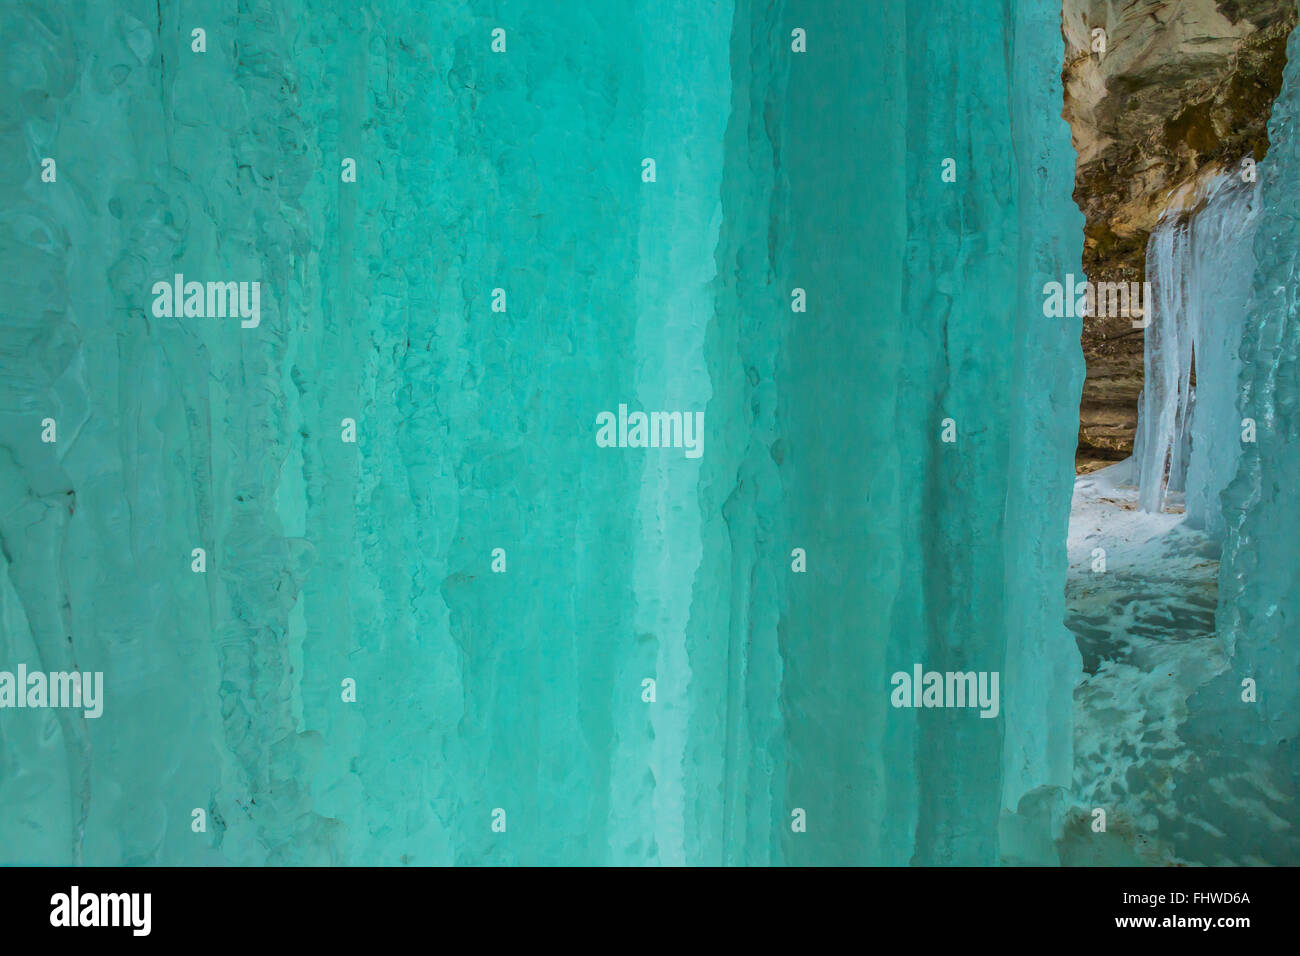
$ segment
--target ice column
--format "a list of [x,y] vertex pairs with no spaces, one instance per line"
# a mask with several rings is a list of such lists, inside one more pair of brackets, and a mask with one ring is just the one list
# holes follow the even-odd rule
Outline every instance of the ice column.
[[[1256,264],[1250,279],[1252,294],[1239,351],[1241,367],[1232,442],[1240,450],[1237,468],[1221,499],[1226,531],[1219,577],[1218,632],[1230,656],[1230,668],[1187,701],[1192,720],[1182,733],[1195,748],[1204,773],[1216,785],[1198,789],[1180,788],[1184,808],[1193,813],[1213,808],[1231,852],[1264,863],[1292,863],[1300,851],[1300,811],[1294,798],[1300,783],[1300,694],[1297,690],[1300,650],[1294,623],[1300,618],[1300,507],[1295,480],[1300,471],[1300,393],[1296,386],[1300,357],[1300,186],[1300,138],[1295,130],[1300,103],[1300,38],[1291,34],[1283,86],[1269,122],[1270,152],[1260,164],[1258,234],[1253,248]],[[1255,424],[1254,441],[1243,440],[1241,418]]]
[[1143,402],[1139,415],[1141,457],[1136,462],[1140,507],[1147,511],[1163,511],[1170,488],[1171,476],[1177,485],[1178,461],[1188,402],[1192,350],[1191,335],[1186,319],[1186,279],[1189,269],[1191,237],[1189,224],[1178,212],[1166,211],[1148,243],[1148,274],[1155,302],[1149,303],[1150,323],[1146,330]]
[[1210,181],[1193,211],[1169,210],[1162,218],[1148,245],[1148,271],[1155,298],[1151,324],[1146,331],[1145,388],[1140,403],[1138,436],[1135,445],[1140,505],[1145,511],[1165,511],[1169,492],[1186,491],[1187,522],[1220,537],[1224,530],[1217,497],[1234,472],[1240,451],[1240,417],[1235,413],[1240,363],[1238,352],[1250,299],[1250,283],[1254,265],[1253,240],[1258,224],[1257,185],[1233,174],[1222,174]]
[[1257,184],[1243,182],[1239,176],[1226,176],[1216,182],[1206,207],[1197,214],[1193,228],[1193,268],[1188,281],[1193,291],[1189,315],[1194,339],[1195,361],[1194,415],[1190,415],[1190,459],[1185,481],[1187,521],[1221,539],[1225,528],[1219,496],[1235,472],[1241,453],[1241,416],[1237,410],[1241,364],[1239,352],[1249,308],[1255,263],[1254,240],[1259,224],[1260,202]]

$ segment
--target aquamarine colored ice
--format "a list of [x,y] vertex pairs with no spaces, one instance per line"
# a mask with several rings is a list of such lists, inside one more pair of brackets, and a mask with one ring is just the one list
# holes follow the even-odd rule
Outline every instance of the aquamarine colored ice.
[[[271,3],[49,2],[7,7],[0,35],[0,244],[0,666],[104,671],[105,715],[89,721],[64,711],[0,710],[0,862],[110,864],[984,864],[1034,858],[1028,804],[1071,784],[1071,698],[1080,658],[1062,623],[1066,532],[1082,370],[1078,321],[1043,317],[1041,286],[1079,268],[1083,222],[1071,198],[1075,158],[1061,113],[1059,10],[1037,0],[890,0]],[[1000,715],[890,707],[890,674],[913,667],[1001,672]],[[704,453],[596,447],[595,417],[620,405],[706,412]],[[261,281],[262,324],[153,315],[150,288],[177,273],[201,280]],[[41,182],[41,157],[57,159],[57,182]],[[40,442],[43,418],[57,419],[58,442]],[[191,571],[193,548],[207,549],[207,573]],[[356,159],[356,183],[340,181],[343,159]]]
[[[1239,416],[1256,421],[1256,441],[1240,443],[1240,465],[1221,499],[1227,534],[1220,571],[1217,629],[1231,658],[1230,670],[1188,702],[1203,715],[1194,728],[1207,775],[1233,784],[1211,790],[1231,845],[1248,849],[1253,861],[1293,865],[1300,856],[1300,806],[1300,647],[1295,624],[1300,618],[1300,500],[1295,493],[1300,457],[1296,418],[1300,403],[1297,378],[1300,343],[1297,339],[1297,275],[1300,270],[1300,128],[1300,36],[1292,32],[1283,84],[1269,123],[1270,152],[1259,165],[1261,210],[1254,246],[1255,267],[1249,311],[1240,347]],[[1254,683],[1254,703],[1245,705],[1246,680]]]
[[1261,207],[1258,178],[1239,169],[1218,174],[1204,184],[1191,210],[1170,210],[1161,218],[1148,245],[1147,262],[1154,304],[1144,336],[1145,372],[1135,458],[1141,505],[1148,511],[1165,510],[1169,493],[1183,492],[1188,526],[1206,530],[1217,542],[1226,533],[1220,494],[1236,472],[1242,447],[1242,416],[1238,413],[1241,367],[1239,352],[1251,304],[1251,283],[1256,271],[1254,245],[1260,220]]

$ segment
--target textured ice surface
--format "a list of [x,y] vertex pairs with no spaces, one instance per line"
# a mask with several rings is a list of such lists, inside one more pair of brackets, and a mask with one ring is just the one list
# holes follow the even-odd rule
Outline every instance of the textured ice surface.
[[[1070,198],[1074,159],[1061,113],[1059,11],[1038,1],[503,3],[48,2],[6,7],[0,39],[4,275],[0,275],[0,665],[105,671],[105,716],[90,722],[61,711],[0,711],[0,860],[54,863],[989,863],[999,859],[999,818],[1037,788],[1069,786],[1076,651],[1063,629],[1064,538],[1082,371],[1078,322],[1043,319],[1038,290],[1080,261],[1081,219]],[[706,411],[705,456],[595,446],[594,416],[619,404]],[[1002,672],[1001,715],[891,709],[889,674],[919,662],[932,669]],[[174,275],[262,282],[262,324],[154,317],[148,290]],[[41,183],[39,158],[57,158],[58,182]],[[39,442],[45,416],[58,419],[57,444]],[[193,547],[208,549],[207,574],[190,572]],[[791,549],[807,549],[808,573],[791,573]],[[339,182],[342,158],[356,159],[357,182]],[[207,53],[191,52],[193,28],[207,29]],[[793,28],[806,30],[808,53],[791,53]],[[807,290],[808,312],[791,312],[793,288]],[[340,441],[342,419],[356,419],[357,443]],[[508,571],[491,573],[492,549],[505,548]],[[793,809],[807,811],[807,833],[791,832]],[[950,416],[958,441],[938,440]]]
[[[1269,123],[1270,153],[1260,165],[1262,208],[1256,242],[1252,305],[1240,351],[1242,363],[1240,414],[1258,422],[1257,442],[1243,444],[1240,465],[1222,500],[1228,531],[1221,564],[1218,627],[1232,664],[1230,671],[1194,699],[1205,715],[1198,727],[1198,741],[1226,778],[1222,788],[1234,806],[1250,808],[1234,818],[1250,827],[1253,844],[1263,844],[1258,856],[1271,861],[1293,863],[1300,858],[1300,813],[1295,800],[1300,787],[1300,649],[1295,627],[1300,618],[1300,501],[1295,492],[1300,470],[1300,397],[1296,377],[1300,362],[1300,301],[1300,128],[1300,37],[1292,33],[1283,87]],[[1249,679],[1258,685],[1257,703],[1246,708],[1241,704],[1242,682]]]
[[1193,227],[1196,263],[1194,268],[1196,303],[1194,340],[1196,381],[1189,433],[1190,454],[1185,483],[1185,502],[1189,526],[1203,528],[1217,541],[1226,533],[1220,495],[1237,470],[1242,446],[1242,416],[1237,407],[1241,369],[1239,352],[1250,304],[1255,262],[1254,246],[1261,206],[1257,184],[1243,182],[1239,176],[1230,176],[1212,184],[1205,207],[1196,214]]
[[1258,183],[1245,181],[1238,175],[1221,175],[1206,183],[1192,211],[1170,211],[1161,219],[1148,244],[1148,273],[1155,299],[1150,325],[1145,332],[1145,387],[1141,398],[1135,456],[1141,508],[1148,511],[1166,510],[1171,492],[1183,492],[1189,526],[1207,529],[1213,538],[1222,538],[1225,528],[1218,496],[1235,473],[1241,448],[1241,416],[1237,410],[1241,366],[1238,354],[1249,309],[1254,263],[1254,240],[1259,221]]
[[1138,503],[1145,512],[1164,511],[1167,491],[1183,489],[1180,479],[1185,458],[1188,417],[1191,408],[1189,380],[1193,353],[1192,346],[1193,334],[1188,322],[1188,273],[1191,268],[1191,229],[1185,218],[1166,212],[1149,239],[1147,259],[1153,302],[1145,304],[1149,311],[1149,324],[1144,333],[1144,386],[1140,399],[1134,463],[1139,490]]

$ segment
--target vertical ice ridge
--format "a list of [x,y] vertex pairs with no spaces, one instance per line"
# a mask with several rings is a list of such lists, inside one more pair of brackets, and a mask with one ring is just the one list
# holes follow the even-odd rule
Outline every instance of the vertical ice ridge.
[[779,432],[775,372],[790,304],[774,283],[771,258],[775,231],[776,136],[772,128],[772,106],[782,101],[788,80],[786,15],[783,3],[761,12],[750,2],[736,3],[729,42],[730,95],[720,187],[721,221],[714,250],[713,309],[703,344],[711,383],[709,450],[701,465],[698,494],[705,566],[716,570],[695,576],[690,633],[693,673],[690,699],[696,716],[690,755],[697,790],[690,818],[695,861],[707,864],[763,864],[779,862],[779,834],[787,819],[779,695],[783,669],[779,630],[792,548],[802,542],[792,540],[781,501],[780,465],[785,447]]
[[[637,301],[637,407],[649,411],[704,412],[703,455],[712,454],[710,437],[719,431],[709,412],[713,391],[705,359],[705,335],[713,304],[711,296],[723,159],[723,135],[730,105],[729,60],[732,11],[728,3],[705,9],[685,0],[675,3],[648,2],[638,8],[644,48],[654,50],[657,38],[675,32],[680,41],[642,60],[645,73],[644,139],[647,156],[657,157],[657,181],[643,188]],[[644,457],[638,507],[640,535],[634,567],[638,632],[656,635],[658,654],[656,673],[666,692],[652,712],[650,764],[654,779],[654,830],[659,862],[668,865],[686,864],[686,812],[689,732],[692,716],[687,692],[692,671],[688,641],[694,579],[701,570],[700,460],[675,449],[648,452]]]
[[[1293,621],[1300,619],[1300,568],[1295,559],[1300,513],[1293,491],[1295,474],[1300,473],[1300,393],[1294,384],[1300,363],[1300,298],[1296,279],[1300,273],[1300,135],[1300,34],[1291,33],[1283,85],[1269,120],[1269,153],[1259,164],[1258,219],[1254,232],[1250,297],[1220,302],[1224,308],[1248,306],[1241,340],[1237,406],[1223,430],[1237,447],[1221,451],[1237,458],[1236,471],[1220,498],[1226,531],[1220,566],[1216,629],[1229,658],[1229,668],[1188,699],[1189,721],[1182,733],[1197,756],[1196,773],[1209,783],[1178,788],[1179,816],[1213,821],[1216,831],[1201,837],[1200,858],[1279,864],[1293,863],[1300,851],[1300,820],[1293,796],[1300,787],[1300,705],[1295,678],[1300,666]],[[1242,418],[1255,421],[1256,441],[1243,440]]]
[[1145,511],[1157,512],[1165,510],[1169,491],[1182,491],[1179,460],[1186,435],[1185,416],[1189,406],[1189,375],[1191,366],[1193,333],[1188,317],[1191,264],[1191,228],[1185,214],[1172,209],[1163,216],[1149,240],[1148,263],[1153,298],[1149,327],[1144,334],[1144,385],[1139,420],[1141,456],[1135,467],[1139,488],[1139,506]]
[[[781,547],[777,574],[788,575],[788,601],[775,625],[782,656],[781,712],[786,724],[779,752],[786,755],[778,860],[793,865],[906,862],[895,824],[883,825],[890,792],[910,787],[913,776],[890,765],[898,714],[888,712],[888,623],[901,580],[901,555],[910,549],[900,510],[902,458],[917,461],[893,412],[904,361],[899,276],[904,261],[905,195],[905,27],[902,6],[792,2],[781,12],[779,56],[789,58],[788,80],[762,108],[779,158],[772,206],[773,298],[783,320],[774,372],[776,421],[780,423],[781,523],[790,545],[807,549],[808,573],[791,573],[789,547]],[[806,30],[809,54],[791,54],[791,29]],[[807,292],[807,312],[791,312],[791,289]],[[806,813],[807,832],[791,830],[794,810]]]
[[1072,198],[1075,157],[1068,124],[1061,118],[1059,14],[1050,5],[1016,4],[1007,51],[1011,65],[1010,130],[1019,193],[1016,274],[1021,285],[1015,303],[1010,445],[1007,466],[1014,487],[1007,494],[1003,556],[1009,585],[1006,609],[1007,660],[1002,678],[1002,706],[1006,716],[1002,760],[1001,802],[1004,810],[1016,808],[1023,797],[1037,787],[1069,787],[1073,776],[1073,693],[1082,669],[1075,641],[1065,627],[1066,539],[1073,485],[1079,398],[1085,374],[1080,346],[1081,320],[1043,321],[1040,290],[1072,267],[1082,254],[1081,220]]
[[[0,323],[3,370],[0,384],[0,548],[4,556],[2,665],[11,670],[21,660],[34,669],[70,669],[87,658],[83,641],[70,642],[72,588],[67,585],[66,563],[77,494],[66,461],[68,445],[79,436],[88,404],[78,369],[86,338],[78,326],[78,307],[70,291],[77,232],[89,219],[85,194],[55,197],[41,191],[38,169],[6,168],[8,182],[22,184],[6,196],[0,246],[13,266],[0,280],[8,304]],[[36,715],[5,733],[3,763],[16,768],[39,757],[41,740],[53,736],[59,743],[52,767],[27,772],[26,789],[50,794],[41,811],[14,814],[17,833],[4,833],[6,839],[22,838],[24,828],[35,834],[18,844],[39,847],[40,854],[18,861],[82,864],[92,785],[92,746],[82,714],[63,711]],[[77,104],[76,26],[59,11],[15,10],[4,27],[6,60],[28,64],[31,77],[43,76],[49,84],[31,120],[4,125],[5,154],[15,157],[47,156],[56,149],[67,115]],[[39,434],[48,415],[63,428],[64,445],[33,447],[31,437]],[[12,73],[3,92],[14,101],[27,92]],[[14,788],[13,780],[4,780],[0,801]]]
[[1242,449],[1242,415],[1237,412],[1241,366],[1239,351],[1251,303],[1251,284],[1255,271],[1254,243],[1262,206],[1259,185],[1229,174],[1215,184],[1205,208],[1196,214],[1193,226],[1194,263],[1198,296],[1193,313],[1196,380],[1193,412],[1188,415],[1189,460],[1185,474],[1186,517],[1190,527],[1202,528],[1218,541],[1226,531],[1220,495],[1235,473]]
[[[1224,529],[1218,495],[1235,471],[1242,444],[1236,402],[1241,365],[1238,353],[1250,304],[1250,283],[1255,264],[1253,242],[1259,223],[1258,185],[1234,173],[1218,173],[1201,186],[1192,209],[1171,208],[1162,217],[1150,239],[1147,259],[1154,298],[1145,343],[1145,385],[1139,411],[1140,440],[1135,455],[1140,507],[1148,511],[1166,511],[1171,494],[1184,492],[1188,524],[1221,539]],[[1190,384],[1194,367],[1196,384]]]
[[[986,360],[987,339],[1010,339],[1011,309],[981,309],[977,298],[992,289],[1015,295],[1008,261],[989,254],[1014,238],[1015,193],[1006,194],[1013,172],[1009,152],[988,149],[980,134],[1005,140],[1009,119],[1008,78],[1002,70],[981,70],[957,36],[971,33],[1003,39],[1010,26],[1009,12],[965,3],[948,8],[908,8],[908,51],[926,50],[935,60],[908,58],[908,253],[903,308],[908,375],[903,420],[918,437],[923,478],[904,504],[921,530],[916,572],[924,587],[910,599],[920,601],[905,657],[889,669],[907,671],[915,662],[935,671],[1002,670],[1005,638],[996,624],[1003,616],[999,561],[1002,503],[991,498],[1004,487],[1004,451],[1009,421],[978,397],[1007,390],[1010,363]],[[989,863],[996,855],[996,799],[1002,716],[995,720],[935,720],[903,711],[915,723],[917,791],[916,841],[910,861],[924,864]],[[955,196],[939,176],[943,157],[955,156],[959,168],[980,169],[979,183]],[[945,419],[960,431],[954,443],[936,441]],[[961,321],[979,313],[983,322]]]
[[1241,463],[1222,500],[1228,529],[1220,575],[1219,630],[1232,657],[1234,675],[1255,677],[1272,690],[1261,694],[1256,708],[1272,725],[1270,733],[1280,738],[1294,737],[1300,718],[1292,683],[1268,680],[1268,674],[1294,674],[1300,661],[1285,622],[1300,616],[1300,591],[1293,546],[1300,513],[1291,490],[1300,460],[1300,398],[1293,383],[1300,360],[1300,323],[1296,323],[1300,236],[1300,192],[1295,185],[1300,163],[1300,136],[1296,133],[1300,105],[1300,35],[1291,34],[1284,83],[1269,124],[1270,152],[1259,165],[1263,206],[1254,247],[1256,265],[1252,304],[1240,350],[1242,364],[1240,414],[1256,421],[1258,441],[1241,443]]
[[[287,536],[275,501],[295,425],[285,401],[281,371],[302,302],[302,274],[297,267],[318,241],[300,201],[312,167],[309,124],[303,120],[289,22],[272,3],[257,3],[243,9],[230,36],[212,28],[214,46],[237,57],[233,77],[246,112],[229,117],[228,153],[220,150],[211,166],[191,149],[176,149],[172,166],[191,182],[227,182],[230,193],[213,186],[206,203],[193,195],[192,241],[180,265],[200,275],[247,275],[262,283],[262,322],[256,330],[208,326],[216,362],[227,380],[214,445],[224,452],[217,480],[223,515],[218,525],[222,601],[228,617],[216,633],[222,668],[221,696],[228,744],[239,776],[225,781],[222,797],[231,831],[232,853],[276,863],[334,861],[336,851],[329,824],[314,813],[304,771],[313,761],[311,738],[300,738],[295,714],[289,617],[312,563],[311,550]],[[189,70],[178,76],[173,92],[178,113],[192,109],[202,76]],[[189,119],[201,128],[208,125],[196,114]]]
[[[922,545],[908,555],[903,578],[919,584],[894,604],[891,672],[917,663],[938,671],[1000,673],[1001,706],[997,719],[963,720],[964,715],[902,711],[915,723],[914,751],[901,739],[896,752],[916,766],[916,841],[908,859],[926,863],[990,863],[999,860],[998,811],[1017,809],[1022,797],[1037,787],[1064,787],[1070,782],[1071,692],[1079,671],[1078,655],[1062,625],[1065,555],[1061,540],[1067,517],[1082,368],[1077,323],[1044,318],[1040,293],[1045,281],[1062,277],[1079,256],[1078,215],[1067,203],[1074,162],[1059,111],[1059,13],[1047,8],[969,4],[908,7],[908,49],[926,54],[908,58],[909,237],[904,306],[907,371],[898,416],[921,440],[906,459],[919,462],[924,479],[909,485],[902,508]],[[944,182],[940,173],[947,158],[955,160],[956,182]],[[938,440],[944,419],[951,419],[955,441]],[[1006,54],[995,61],[971,36]]]

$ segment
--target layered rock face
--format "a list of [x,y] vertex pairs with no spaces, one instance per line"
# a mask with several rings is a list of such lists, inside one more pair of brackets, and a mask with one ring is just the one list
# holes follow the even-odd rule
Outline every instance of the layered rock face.
[[[1281,85],[1288,36],[1296,21],[1296,4],[1288,0],[1143,0],[1122,6],[1101,0],[1064,0],[1062,22],[1066,48],[1064,112],[1079,156],[1074,196],[1086,218],[1083,270],[1092,281],[1142,281],[1146,274],[1146,245],[1152,229],[1169,204],[1194,193],[1190,186],[1216,168],[1237,168],[1243,158],[1261,159],[1268,149],[1267,120]],[[1078,469],[1086,472],[1132,452],[1138,398],[1143,382],[1143,334],[1125,317],[1087,319],[1082,340],[1088,370],[1081,404]]]

